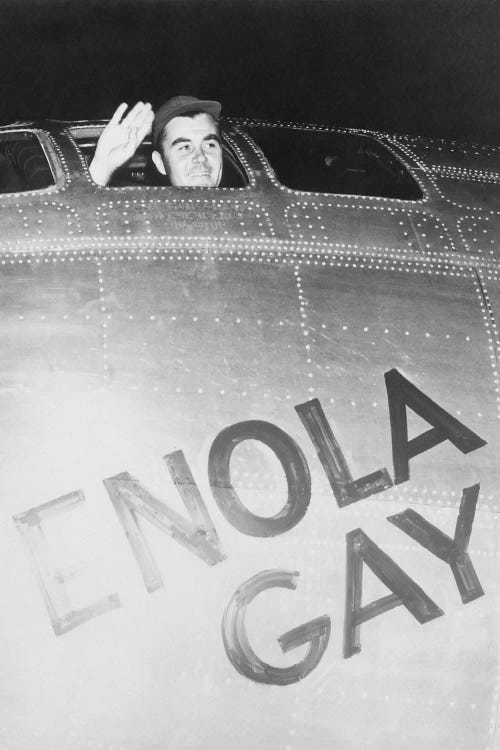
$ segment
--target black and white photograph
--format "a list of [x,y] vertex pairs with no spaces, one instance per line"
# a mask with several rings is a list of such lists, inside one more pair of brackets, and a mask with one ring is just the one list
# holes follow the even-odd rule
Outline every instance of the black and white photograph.
[[500,338],[500,6],[497,0],[0,0],[0,596],[0,750],[500,750]]

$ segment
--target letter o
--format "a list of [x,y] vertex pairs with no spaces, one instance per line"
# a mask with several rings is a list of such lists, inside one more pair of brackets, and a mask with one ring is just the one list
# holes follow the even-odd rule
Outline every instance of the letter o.
[[[259,420],[250,420],[236,423],[222,430],[213,441],[209,454],[208,465],[209,480],[214,497],[222,513],[231,524],[242,533],[253,536],[268,537],[279,535],[289,530],[299,523],[306,513],[310,501],[311,489],[311,479],[308,464],[299,446],[290,436],[274,424]],[[231,483],[230,470],[230,461],[233,450],[241,442],[250,439],[258,440],[268,446],[278,458],[284,471],[288,487],[287,501],[281,510],[273,516],[264,517],[253,514],[243,505]]]

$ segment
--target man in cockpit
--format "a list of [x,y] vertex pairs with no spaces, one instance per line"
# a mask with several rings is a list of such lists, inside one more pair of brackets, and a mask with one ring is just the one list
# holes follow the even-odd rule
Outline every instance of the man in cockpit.
[[150,103],[139,102],[123,117],[128,105],[124,103],[119,106],[99,138],[89,170],[94,182],[103,186],[109,184],[114,172],[131,158],[148,133],[152,130],[153,163],[160,174],[164,176],[166,184],[180,186],[218,187],[222,176],[222,149],[218,124],[221,106],[218,102],[203,100],[188,96],[175,96],[166,102],[154,115]]

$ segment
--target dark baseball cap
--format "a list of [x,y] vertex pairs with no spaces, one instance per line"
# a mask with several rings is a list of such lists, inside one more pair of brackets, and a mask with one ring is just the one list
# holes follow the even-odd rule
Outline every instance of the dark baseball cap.
[[185,115],[193,111],[199,111],[204,112],[210,115],[216,120],[220,117],[221,104],[215,101],[203,100],[190,96],[179,95],[173,97],[161,106],[155,114],[152,129],[152,138],[153,146],[156,147],[158,138],[166,124],[175,117]]

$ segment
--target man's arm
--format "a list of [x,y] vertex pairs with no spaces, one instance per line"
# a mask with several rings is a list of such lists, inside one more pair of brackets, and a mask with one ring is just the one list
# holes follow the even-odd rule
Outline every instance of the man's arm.
[[138,102],[122,120],[124,114],[128,106],[125,102],[120,104],[110,121],[101,134],[98,140],[95,153],[89,168],[92,179],[101,186],[107,185],[116,169],[123,165],[127,160],[131,158],[146,135],[150,132],[154,116],[150,103]]

